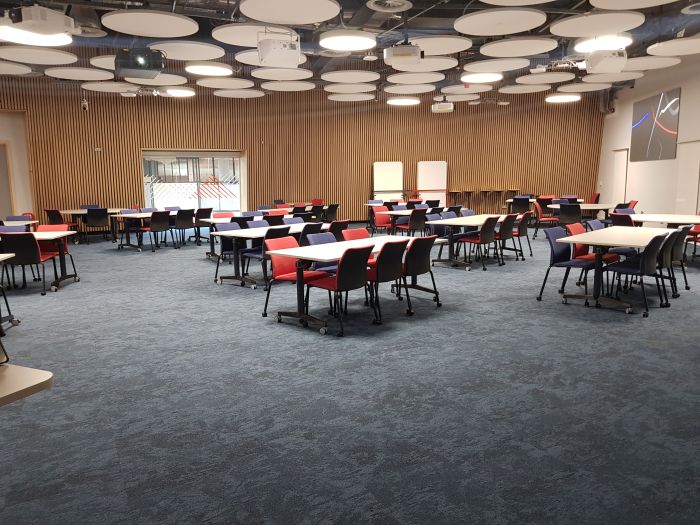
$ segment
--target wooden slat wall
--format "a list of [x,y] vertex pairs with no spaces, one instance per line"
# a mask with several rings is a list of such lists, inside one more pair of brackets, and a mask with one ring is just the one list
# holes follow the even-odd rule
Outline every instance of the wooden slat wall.
[[[341,204],[341,218],[364,219],[367,211],[362,205],[371,194],[371,174],[373,161],[404,161],[404,188],[415,188],[418,160],[445,160],[448,164],[448,185],[450,190],[517,189],[530,193],[573,193],[588,197],[596,185],[603,118],[592,95],[579,104],[560,106],[545,105],[542,94],[513,97],[509,107],[459,105],[453,114],[432,115],[427,101],[417,108],[394,108],[382,102],[351,104],[328,102],[324,92],[282,93],[251,100],[220,99],[200,90],[194,99],[170,99],[147,97],[129,99],[116,95],[81,92],[77,83],[61,83],[48,79],[0,78],[0,109],[26,111],[28,138],[36,210],[73,207],[83,202],[98,202],[106,206],[129,206],[143,201],[141,149],[244,150],[248,166],[248,208],[280,198],[292,201],[321,197]],[[485,209],[498,209],[504,196],[492,193]],[[80,100],[84,94],[90,102],[89,112],[80,111]]]

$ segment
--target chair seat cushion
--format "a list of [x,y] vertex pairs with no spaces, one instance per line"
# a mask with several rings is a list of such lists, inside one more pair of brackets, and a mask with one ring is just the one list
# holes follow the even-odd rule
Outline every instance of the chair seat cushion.
[[539,222],[559,222],[559,218],[557,217],[543,217],[539,219]]
[[592,261],[577,259],[573,259],[573,260],[561,262],[559,263],[555,263],[554,266],[560,268],[577,268],[587,270],[593,269],[595,266],[594,262]]
[[319,279],[313,280],[308,286],[316,287],[333,291],[337,290],[337,276],[333,275],[332,276],[326,275],[326,277]]
[[398,225],[408,224],[409,220],[409,217],[405,216],[401,217],[402,216],[398,217],[397,216],[396,223]]
[[[319,279],[328,277],[328,273],[323,271],[303,271],[303,282],[306,283]],[[296,271],[291,273],[285,274],[275,277],[274,280],[277,281],[296,282],[297,276]]]
[[608,253],[613,254],[622,255],[628,258],[635,257],[639,254],[638,253],[636,249],[632,248],[611,248],[608,252]]
[[46,252],[42,251],[40,254],[40,262],[44,262],[59,256],[59,252]]
[[[613,253],[607,253],[603,255],[603,261],[606,263],[614,263],[620,261],[620,255]],[[595,262],[595,253],[591,253],[576,257],[577,260],[591,261]]]
[[640,273],[639,266],[639,261],[626,260],[621,262],[616,263],[606,266],[605,270],[625,274],[637,275]]

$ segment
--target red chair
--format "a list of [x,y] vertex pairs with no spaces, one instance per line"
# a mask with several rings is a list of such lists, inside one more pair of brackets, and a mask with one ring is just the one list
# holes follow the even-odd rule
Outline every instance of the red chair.
[[533,235],[533,239],[535,239],[541,224],[548,224],[554,226],[558,225],[559,221],[558,217],[549,216],[544,213],[541,203],[537,199],[534,204],[535,209],[536,213],[536,224],[535,231]]
[[277,204],[274,206],[278,209],[283,208],[285,208],[285,209],[290,207],[289,204],[285,203],[280,203],[282,204]]
[[523,248],[521,240],[523,237],[526,238],[529,248],[531,258],[533,255],[528,233],[528,224],[530,220],[532,213],[530,210],[522,214],[516,228],[513,232],[513,237],[519,240],[518,241],[521,256],[523,261],[525,260]]
[[[697,247],[700,242],[700,224],[696,224],[688,231],[688,235],[685,241],[684,252],[684,257],[687,249],[688,244],[692,243],[694,246],[692,257],[693,261],[695,259],[697,252]],[[699,211],[697,215],[700,215]]]
[[272,210],[268,210],[266,214],[268,216],[283,216],[287,214],[287,210],[285,209],[276,209]]
[[[344,241],[356,240],[361,239],[367,239],[371,238],[371,237],[367,229],[363,228],[355,228],[349,229],[342,230],[342,237]],[[368,262],[368,266],[372,267],[376,262],[374,254],[371,254]]]
[[384,214],[380,214],[377,212],[384,212],[389,211],[388,207],[384,206],[374,206],[370,211],[374,214],[373,227],[373,233],[377,233],[377,230],[384,229],[387,234],[391,228],[391,219],[389,215]]
[[298,203],[294,203],[294,207],[306,207],[306,203],[304,202],[296,202]]
[[600,193],[596,192],[594,192],[588,201],[589,204],[598,204],[600,200]]
[[[588,261],[595,261],[595,253],[590,252],[590,248],[589,245],[583,244],[574,244],[572,259],[578,259]],[[581,234],[587,231],[585,226],[581,223],[574,223],[566,225],[567,234],[571,236]],[[603,255],[603,261],[606,263],[611,263],[620,261],[620,255],[615,253],[607,253]]]
[[[55,241],[45,241],[38,241],[41,254],[47,257],[59,257]],[[38,225],[36,231],[41,232],[69,231],[68,225],[64,224],[60,225]],[[73,274],[77,276],[77,273],[72,254],[69,253],[68,244],[68,237],[63,238],[64,252],[70,259],[73,270]]]
[[[297,259],[271,254],[269,254],[272,267],[272,278],[267,285],[267,293],[262,317],[267,317],[267,310],[271,289],[273,284],[281,282],[285,282],[296,283],[297,278],[296,267]],[[297,241],[293,236],[280,237],[282,238],[266,239],[264,242],[266,252],[277,250],[300,247]],[[308,284],[313,281],[318,279],[327,277],[329,273],[321,271],[305,270],[303,273],[304,284]],[[308,287],[307,290],[305,305],[308,312]]]
[[353,248],[346,250],[338,263],[338,268],[335,275],[311,281],[308,286],[327,290],[330,296],[332,291],[333,296],[331,306],[333,315],[337,315],[340,326],[339,336],[344,336],[343,315],[347,307],[347,294],[345,308],[343,308],[343,292],[364,288],[367,284],[367,263],[373,247],[369,246],[358,248]]
[[631,200],[628,205],[628,208],[634,209],[638,203],[638,201],[636,200]]
[[325,200],[320,198],[315,198],[311,200],[312,207],[313,206],[321,206],[325,204]]
[[234,216],[234,212],[229,211],[227,212],[213,212],[212,214],[212,218],[231,218]]

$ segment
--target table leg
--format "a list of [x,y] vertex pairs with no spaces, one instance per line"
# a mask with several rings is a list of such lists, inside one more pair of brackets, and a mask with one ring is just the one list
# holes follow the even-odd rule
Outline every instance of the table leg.
[[246,275],[243,275],[241,265],[239,250],[240,246],[239,242],[246,242],[236,238],[233,238],[233,253],[234,275],[223,276],[219,276],[219,283],[223,283],[224,280],[234,280],[239,281],[241,286],[245,286],[246,282],[255,288],[258,285],[256,280]]
[[[217,256],[215,249],[215,238],[216,237],[211,234],[215,230],[215,226],[213,223],[210,227],[210,236],[209,234],[210,250],[205,254],[208,258]],[[235,238],[234,241],[235,243]]]
[[52,291],[57,291],[59,287],[61,282],[70,279],[74,279],[75,283],[81,281],[77,274],[67,274],[66,260],[65,247],[64,248],[65,239],[61,238],[56,240],[56,244],[59,256],[59,261],[60,271],[59,278],[51,283],[51,287]]
[[455,256],[454,231],[460,227],[450,226],[448,232],[448,259],[433,259],[432,262],[433,264],[437,262],[447,264],[453,267],[464,267],[469,271],[471,269],[471,265],[463,261],[459,261]]
[[283,317],[289,317],[298,319],[300,324],[306,327],[310,324],[318,325],[322,333],[325,333],[327,322],[323,320],[307,314],[305,309],[304,278],[304,270],[309,267],[311,262],[299,259],[296,263],[296,281],[297,309],[295,312],[291,311],[280,311],[277,315],[277,321],[281,322]]

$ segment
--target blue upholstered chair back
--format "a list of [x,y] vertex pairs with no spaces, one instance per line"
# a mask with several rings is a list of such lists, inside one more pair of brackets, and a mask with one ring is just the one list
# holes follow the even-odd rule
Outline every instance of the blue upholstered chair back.
[[451,211],[445,211],[447,212],[443,212],[440,214],[442,219],[447,219],[456,218],[457,216],[457,214],[455,212]]
[[291,224],[302,223],[304,222],[303,218],[299,217],[292,217],[290,218],[283,218],[283,223],[286,224]]
[[269,223],[265,220],[252,220],[247,223],[248,228],[252,228],[267,227],[269,226]]
[[475,215],[475,214],[474,210],[468,209],[461,209],[460,212],[462,217],[466,217]]
[[544,230],[544,232],[550,247],[550,266],[559,263],[569,261],[571,258],[571,244],[558,243],[557,240],[568,236],[565,229],[561,227],[553,227]]

